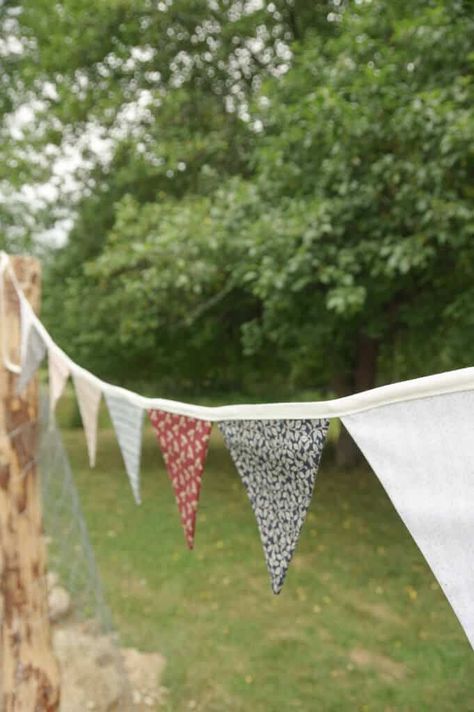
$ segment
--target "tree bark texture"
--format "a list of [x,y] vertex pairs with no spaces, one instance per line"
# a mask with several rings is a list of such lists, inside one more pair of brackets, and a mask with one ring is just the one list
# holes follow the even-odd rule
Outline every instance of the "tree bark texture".
[[[362,334],[358,340],[356,360],[354,370],[349,379],[338,379],[334,384],[338,396],[343,396],[373,388],[376,382],[377,366],[377,361],[379,346],[378,341]],[[336,466],[348,469],[356,467],[362,460],[362,455],[359,449],[345,428],[341,426],[340,434],[336,445],[335,454]]]
[[[0,365],[0,629],[1,709],[5,712],[56,712],[59,707],[59,670],[53,654],[48,609],[46,575],[46,558],[37,470],[38,400],[38,385],[35,379],[19,397],[16,392],[17,376],[5,367],[2,357]],[[0,312],[0,344],[12,362],[19,363],[20,336],[19,302],[9,277],[0,277],[3,281],[3,308]],[[40,265],[35,259],[28,257],[13,257],[12,262],[17,278],[34,309],[38,310],[40,298]]]

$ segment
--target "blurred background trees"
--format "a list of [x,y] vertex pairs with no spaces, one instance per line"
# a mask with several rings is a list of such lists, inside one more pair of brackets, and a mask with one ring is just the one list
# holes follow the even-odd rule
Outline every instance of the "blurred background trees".
[[[473,340],[474,136],[474,8],[469,0],[290,1],[100,0],[93,5],[85,0],[26,0],[1,4],[3,35],[1,50],[2,167],[0,174],[2,235],[9,249],[31,239],[47,260],[44,316],[53,334],[75,359],[103,376],[129,384],[144,383],[168,396],[240,393],[248,397],[291,398],[305,390],[345,394],[381,383],[474,363]],[[51,236],[64,243],[58,248],[46,248]]]

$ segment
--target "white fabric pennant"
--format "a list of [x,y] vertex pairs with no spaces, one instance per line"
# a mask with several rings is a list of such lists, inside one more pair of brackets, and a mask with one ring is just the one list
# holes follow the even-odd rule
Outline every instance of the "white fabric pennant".
[[50,349],[48,355],[49,381],[50,405],[51,414],[55,412],[56,405],[62,394],[70,374],[70,370],[67,360],[61,356],[61,353]]
[[105,397],[111,418],[113,423],[132,489],[137,504],[141,503],[140,492],[139,474],[141,451],[141,447],[143,416],[144,412],[142,408],[131,403],[124,397],[106,392]]
[[430,566],[463,627],[469,640],[474,648],[474,392],[466,391],[387,405],[364,412],[343,417],[343,422],[379,478],[398,512]]
[[26,355],[26,350],[28,337],[32,322],[31,316],[32,312],[31,306],[27,301],[23,294],[19,296],[20,306],[20,335],[21,333],[20,342],[20,366],[24,362]]
[[98,385],[92,380],[75,373],[73,379],[80,412],[85,434],[90,465],[94,467],[96,462],[97,434],[98,415],[102,393]]
[[30,323],[27,327],[27,332],[24,338],[24,343],[21,364],[21,372],[18,378],[17,385],[17,392],[22,393],[29,383],[35,374],[46,354],[46,345],[35,325]]

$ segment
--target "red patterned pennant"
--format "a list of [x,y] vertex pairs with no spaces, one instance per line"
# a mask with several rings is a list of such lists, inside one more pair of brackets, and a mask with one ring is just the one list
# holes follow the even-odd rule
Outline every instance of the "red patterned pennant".
[[189,417],[151,409],[148,413],[164,458],[167,470],[173,486],[188,547],[193,549],[197,508],[199,497],[203,470],[212,426],[210,422]]

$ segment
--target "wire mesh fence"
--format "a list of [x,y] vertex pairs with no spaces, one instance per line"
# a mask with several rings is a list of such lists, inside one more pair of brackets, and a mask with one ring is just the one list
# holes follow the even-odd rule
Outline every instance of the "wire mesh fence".
[[51,416],[47,396],[42,393],[40,405],[40,432],[38,457],[43,509],[44,527],[48,543],[48,568],[57,574],[61,583],[70,594],[73,605],[73,615],[79,619],[94,620],[102,632],[112,632],[112,621],[110,611],[106,604],[98,571],[81,506],[70,463],[57,427]]
[[[88,709],[104,712],[115,710],[119,712],[155,708],[163,694],[158,677],[164,666],[164,659],[158,654],[141,653],[133,648],[122,648],[117,634],[113,629],[111,613],[107,605],[72,470],[58,427],[51,415],[47,396],[43,393],[40,400],[39,422],[29,421],[11,429],[8,436],[12,442],[22,440],[29,445],[17,450],[26,453],[18,479],[26,477],[33,467],[37,467],[41,494],[44,531],[47,543],[47,580],[41,575],[36,577],[31,585],[43,587],[48,596],[48,615],[51,622],[52,642],[55,656],[59,664],[61,681],[61,712],[83,712]],[[35,625],[44,625],[44,618],[29,611],[29,630],[34,632]],[[4,624],[1,594],[0,596],[0,627]],[[3,694],[0,673],[0,708]],[[61,610],[61,595],[64,606]]]
[[[53,630],[54,649],[62,671],[62,712],[81,712],[85,709],[93,709],[99,712],[112,709],[121,712],[142,708],[134,706],[131,687],[117,633],[113,629],[111,613],[107,605],[74,478],[70,462],[57,426],[51,415],[47,396],[43,393],[40,400],[40,413],[38,455],[39,475],[42,499],[44,529],[48,544],[48,563],[49,577],[55,578],[50,587],[65,591],[70,605],[66,617]],[[50,589],[50,616],[52,616],[51,593]]]

